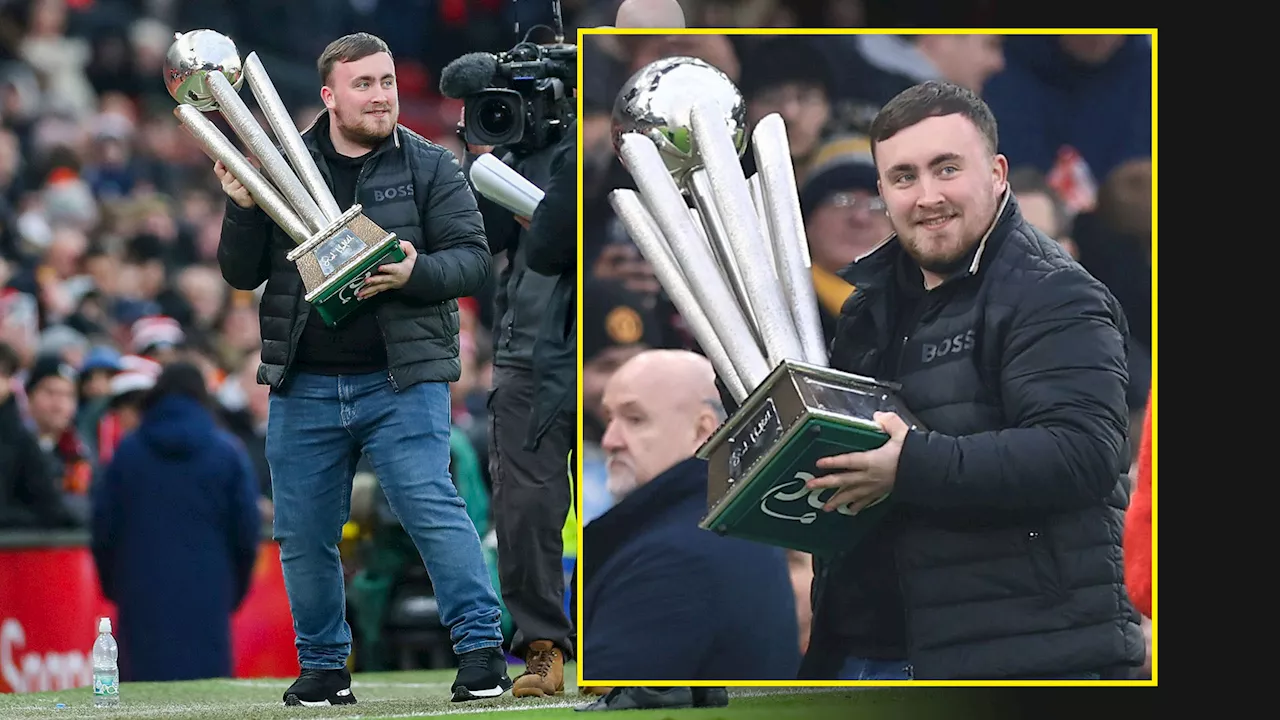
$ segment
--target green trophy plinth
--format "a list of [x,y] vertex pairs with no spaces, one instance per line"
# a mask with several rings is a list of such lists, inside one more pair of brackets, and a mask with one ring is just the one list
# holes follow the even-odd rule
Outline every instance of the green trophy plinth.
[[806,489],[806,481],[826,473],[815,466],[820,458],[881,447],[889,437],[872,419],[875,412],[895,412],[912,428],[922,428],[897,396],[898,385],[788,360],[777,367],[744,401],[741,406],[695,454],[709,463],[708,512],[699,526],[717,533],[827,557],[852,548],[880,520],[892,500],[889,495],[853,516],[845,507],[828,513],[821,508],[837,489]]
[[362,214],[362,206],[354,205],[325,230],[289,253],[288,259],[297,265],[306,290],[304,299],[314,307],[328,327],[336,327],[364,306],[365,302],[357,298],[357,292],[380,265],[402,261],[406,257],[395,234],[386,231]]

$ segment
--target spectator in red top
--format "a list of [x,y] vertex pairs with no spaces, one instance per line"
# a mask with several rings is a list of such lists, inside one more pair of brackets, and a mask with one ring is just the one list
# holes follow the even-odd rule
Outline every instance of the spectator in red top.
[[1152,532],[1153,444],[1154,389],[1146,412],[1139,453],[1135,486],[1126,518],[1124,546],[1126,585],[1132,601],[1143,616],[1143,627],[1147,645],[1147,660],[1140,672],[1149,679],[1152,667],[1153,568],[1152,564],[1153,546]]
[[1132,601],[1145,617],[1152,617],[1152,537],[1151,533],[1153,469],[1152,456],[1152,411],[1155,396],[1148,406],[1143,427],[1138,465],[1137,479],[1127,516],[1125,534],[1126,582]]

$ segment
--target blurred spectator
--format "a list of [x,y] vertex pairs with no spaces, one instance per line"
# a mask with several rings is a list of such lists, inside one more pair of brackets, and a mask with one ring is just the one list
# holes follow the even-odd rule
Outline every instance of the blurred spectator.
[[186,337],[180,324],[171,317],[159,316],[147,316],[139,319],[132,324],[130,335],[130,349],[134,354],[164,365],[176,358],[178,351],[184,344]]
[[98,425],[96,462],[102,468],[109,462],[123,438],[138,428],[142,420],[144,399],[156,382],[157,371],[124,370],[112,377],[104,411]]
[[124,277],[122,292],[135,302],[133,312],[119,318],[123,322],[131,324],[142,316],[161,315],[175,319],[182,324],[189,323],[192,315],[189,302],[171,287],[168,278],[167,254],[164,242],[159,236],[146,233],[135,236],[129,243],[121,270]]
[[244,357],[239,368],[220,385],[216,396],[221,406],[222,419],[228,430],[238,438],[245,448],[254,471],[255,482],[268,506],[271,495],[271,475],[266,456],[266,433],[270,391],[269,387],[258,383],[256,378],[261,356],[255,352]]
[[1152,242],[1151,203],[1152,165],[1150,159],[1140,159],[1127,162],[1118,167],[1102,186],[1096,209],[1082,213],[1075,218],[1072,231],[1082,264],[1096,277],[1107,285],[1120,302],[1129,318],[1133,338],[1145,347],[1150,349],[1152,340],[1151,313],[1151,246]]
[[758,43],[749,42],[751,38],[739,38],[738,53],[742,60],[742,76],[738,84],[747,105],[747,129],[749,134],[761,119],[776,112],[784,119],[793,163],[798,181],[803,181],[831,117],[832,72],[813,39],[801,36],[781,36],[765,39]]
[[870,151],[870,141],[864,136],[842,136],[828,141],[816,153],[809,176],[801,185],[799,195],[805,222],[805,231],[813,264],[812,271],[824,333],[828,341],[834,336],[835,321],[853,288],[836,274],[858,257],[871,251],[893,232],[877,186],[877,177]]
[[76,520],[64,505],[58,485],[50,474],[41,448],[36,439],[24,424],[13,389],[14,375],[19,366],[19,357],[11,347],[0,341],[0,530],[24,528],[48,528],[69,527],[76,524]]
[[1149,619],[1153,615],[1152,596],[1152,548],[1151,521],[1153,481],[1153,439],[1152,434],[1154,397],[1152,403],[1146,410],[1140,436],[1140,446],[1134,490],[1130,506],[1127,512],[1125,534],[1126,582],[1130,596],[1138,610]]
[[123,368],[120,352],[110,345],[100,345],[91,349],[80,366],[79,373],[79,403],[75,420],[76,430],[84,440],[92,457],[97,457],[97,439],[98,425],[110,401],[112,380]]
[[645,306],[641,298],[616,281],[594,278],[584,281],[581,379],[583,400],[583,525],[604,513],[613,503],[606,489],[605,457],[600,445],[608,421],[602,403],[604,390],[609,380],[619,367],[641,352],[662,346],[662,338],[656,314]]
[[1153,636],[1154,594],[1152,515],[1153,511],[1154,459],[1153,417],[1155,400],[1153,391],[1151,400],[1144,412],[1138,457],[1135,463],[1134,488],[1126,518],[1124,542],[1126,584],[1130,598],[1142,616],[1142,623],[1146,647],[1146,662],[1134,672],[1138,679],[1151,679],[1153,665]]
[[1148,39],[1141,36],[1110,35],[1011,36],[1005,41],[1006,68],[989,80],[983,96],[1000,122],[1000,150],[1014,166],[1030,165],[1049,175],[1056,170],[1073,179],[1060,181],[1083,185],[1072,192],[1059,191],[1074,211],[1092,208],[1092,184],[1108,177],[1122,162],[1151,156],[1151,84],[1152,54]]
[[32,429],[37,440],[49,475],[82,520],[88,518],[87,494],[92,477],[93,469],[88,451],[73,423],[78,406],[77,393],[78,374],[75,368],[59,357],[45,356],[38,359],[27,376],[25,390]]
[[67,37],[68,12],[66,0],[34,0],[28,6],[27,31],[20,48],[21,56],[41,75],[48,100],[47,110],[84,116],[93,111],[95,96],[84,70],[90,61],[90,46],[81,38]]
[[618,5],[614,26],[620,28],[685,28],[686,24],[684,12],[677,0],[623,0]]
[[972,34],[930,34],[926,35],[837,35],[817,37],[814,42],[824,52],[828,63],[843,70],[834,76],[831,97],[833,116],[844,131],[865,132],[880,107],[899,92],[919,82],[941,79],[955,83],[981,94],[987,81],[1004,67],[1003,37],[998,35]]
[[1032,167],[1024,166],[1010,169],[1008,180],[1011,189],[1017,197],[1022,214],[1032,225],[1060,243],[1074,258],[1079,259],[1079,250],[1069,234],[1071,220],[1070,212],[1056,192],[1048,183],[1044,174]]
[[618,680],[742,680],[794,678],[799,666],[795,604],[783,550],[703,531],[696,526],[706,509],[707,463],[692,456],[724,419],[712,368],[707,358],[685,351],[658,350],[641,353],[622,365],[607,383],[602,404],[609,423],[601,444],[608,457],[607,489],[617,504],[584,528],[583,625],[581,633],[593,675]]
[[145,411],[137,431],[125,438],[93,490],[92,550],[104,593],[119,609],[120,680],[146,682],[232,676],[231,617],[247,593],[257,552],[261,526],[257,504],[258,490],[249,461],[238,441],[217,426],[204,375],[192,364],[177,361],[164,369],[142,406]]

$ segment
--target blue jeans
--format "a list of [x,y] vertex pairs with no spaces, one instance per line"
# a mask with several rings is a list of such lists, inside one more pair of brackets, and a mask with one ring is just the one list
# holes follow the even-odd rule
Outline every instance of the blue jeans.
[[837,679],[853,681],[868,680],[912,680],[912,675],[909,664],[904,660],[879,660],[851,657],[846,659]]
[[345,587],[338,546],[349,515],[353,476],[362,451],[367,455],[390,505],[422,557],[435,591],[441,623],[449,629],[455,654],[502,645],[501,610],[484,561],[479,537],[451,480],[449,443],[451,427],[449,386],[444,383],[423,383],[395,392],[386,373],[342,376],[295,375],[283,391],[271,392],[266,452],[271,472],[274,506],[274,537],[278,541],[286,589],[290,602],[301,667],[330,670],[345,667],[351,648],[351,630],[345,619]]

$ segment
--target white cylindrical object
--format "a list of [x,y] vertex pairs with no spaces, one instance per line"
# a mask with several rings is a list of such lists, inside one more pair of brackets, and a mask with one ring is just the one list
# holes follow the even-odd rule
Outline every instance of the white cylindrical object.
[[773,253],[787,302],[806,361],[811,364],[826,367],[829,361],[812,274],[807,261],[807,239],[784,122],[781,116],[775,113],[762,118],[753,132],[753,152],[756,158],[764,208],[760,215],[769,225]]
[[778,261],[774,249],[772,231],[767,215],[767,207],[765,202],[759,174],[758,172],[747,178],[749,189],[759,222],[759,226],[769,255],[771,267],[773,267],[776,275],[778,272]]
[[315,202],[319,210],[330,224],[343,214],[336,200],[320,173],[314,159],[305,145],[302,137],[256,53],[252,51],[243,62],[243,72],[256,99],[284,152],[301,182]]
[[531,217],[544,196],[544,191],[489,152],[479,156],[472,164],[469,171],[470,180],[478,193],[517,215],[527,217]]
[[736,402],[740,403],[747,397],[748,393],[714,327],[701,306],[661,233],[658,223],[645,206],[639,195],[634,190],[621,189],[610,192],[609,199],[618,217],[651,266],[666,292],[702,347],[713,367]]
[[620,157],[636,182],[641,194],[670,246],[672,253],[732,362],[744,386],[753,389],[768,376],[769,365],[752,338],[751,326],[728,284],[722,277],[710,249],[694,225],[683,196],[668,171],[656,146],[645,136],[635,133],[626,133],[620,140]]
[[238,179],[257,203],[274,222],[299,245],[308,241],[311,236],[311,231],[276,189],[235,147],[216,126],[195,107],[187,104],[180,104],[175,107],[175,113],[181,123],[201,146],[207,156],[222,163],[232,175]]
[[775,366],[786,360],[803,360],[804,356],[781,286],[767,261],[769,256],[748,186],[731,139],[718,119],[719,110],[713,105],[701,101],[693,107],[692,128],[695,146],[707,170],[721,220],[726,230],[731,248],[738,258],[746,290],[751,298],[753,313],[766,349],[770,366]]
[[686,188],[693,201],[699,226],[704,232],[709,246],[718,260],[722,271],[754,331],[754,336],[758,344],[762,343],[759,328],[759,323],[753,312],[751,298],[747,291],[739,260],[729,241],[727,231],[719,214],[706,169],[698,169],[689,174]]
[[264,173],[275,185],[279,192],[314,234],[322,230],[329,224],[319,207],[275,146],[265,130],[260,126],[243,100],[220,72],[210,72],[207,76],[207,82],[224,118],[261,164]]

